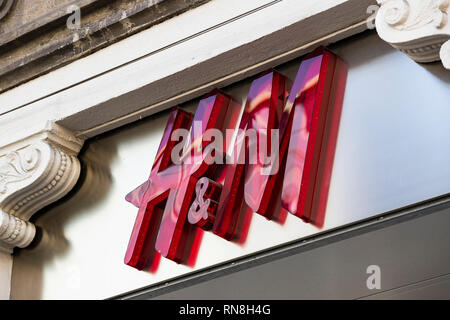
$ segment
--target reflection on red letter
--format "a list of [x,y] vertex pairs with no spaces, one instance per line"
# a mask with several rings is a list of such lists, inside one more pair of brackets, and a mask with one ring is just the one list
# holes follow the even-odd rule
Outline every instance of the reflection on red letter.
[[294,106],[294,114],[282,195],[282,205],[285,209],[308,222],[312,222],[318,226],[322,225],[325,211],[332,168],[346,79],[347,66],[338,57],[324,49],[320,50],[307,57],[301,64],[293,89],[294,97],[291,93],[288,103]]
[[274,207],[278,198],[275,196],[281,187],[282,180],[282,173],[278,174],[278,170],[285,158],[287,143],[283,146],[283,141],[281,142],[278,156],[273,163],[267,164],[264,157],[271,153],[272,130],[279,129],[280,133],[280,137],[286,136],[288,140],[289,132],[289,126],[282,123],[284,105],[289,91],[290,83],[288,79],[275,71],[272,71],[267,74],[259,78],[252,83],[247,102],[246,111],[248,115],[248,124],[246,130],[256,130],[257,141],[249,139],[248,148],[248,163],[246,167],[245,178],[245,200],[248,206],[258,213],[269,219],[273,217],[274,213]]

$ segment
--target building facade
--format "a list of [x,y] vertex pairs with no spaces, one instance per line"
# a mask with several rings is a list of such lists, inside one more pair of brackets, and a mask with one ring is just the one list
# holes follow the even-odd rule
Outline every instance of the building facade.
[[[349,0],[333,1],[257,0],[245,1],[223,0],[50,1],[0,0],[0,299],[207,298],[295,298],[450,298],[448,237],[450,176],[450,125],[450,43],[449,2],[440,0]],[[248,211],[241,222],[244,232],[238,240],[228,241],[209,231],[197,232],[188,259],[179,264],[158,255],[142,272],[123,263],[138,211],[124,197],[148,178],[174,105],[195,115],[208,93],[217,88],[236,102],[242,113],[251,97],[252,87],[266,70],[274,70],[294,83],[311,52],[321,46],[347,64],[343,87],[340,118],[326,193],[316,193],[326,201],[325,219],[320,225],[306,222],[278,207],[276,212],[283,217],[269,221],[263,215]],[[325,124],[324,137],[334,128]]]

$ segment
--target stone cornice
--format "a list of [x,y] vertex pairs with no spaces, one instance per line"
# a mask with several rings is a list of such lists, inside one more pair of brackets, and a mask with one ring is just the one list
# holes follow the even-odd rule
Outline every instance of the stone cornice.
[[[11,1],[17,2],[7,16],[0,25],[0,93],[62,66],[131,35],[164,21],[172,17],[204,3],[210,0],[65,0],[60,3],[41,0],[34,0],[34,7],[40,7],[36,3],[42,4],[41,14],[30,12],[33,7],[26,1],[10,0],[0,0],[0,18],[3,13],[3,6]],[[73,13],[72,8],[80,8],[80,26],[76,28],[68,28],[67,24]]]
[[450,0],[377,0],[381,7],[378,13],[376,21],[377,30],[381,38],[397,49],[408,55],[414,60],[418,62],[430,62],[442,60],[446,68],[449,68],[448,59],[449,54],[448,43],[450,40],[450,29],[449,16]]
[[0,247],[7,251],[11,251],[15,247],[27,247],[33,239],[35,234],[35,226],[28,221],[32,215],[42,208],[66,195],[74,186],[80,174],[80,164],[77,155],[83,143],[67,130],[55,124],[51,124],[44,130],[30,137],[0,148]]

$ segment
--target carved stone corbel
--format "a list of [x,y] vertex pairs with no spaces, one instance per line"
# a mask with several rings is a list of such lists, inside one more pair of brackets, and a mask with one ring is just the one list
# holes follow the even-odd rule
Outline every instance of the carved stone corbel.
[[79,140],[70,132],[55,124],[51,124],[44,130],[30,137],[4,147],[0,147],[0,250],[11,252],[14,247],[25,247],[29,245],[35,236],[35,226],[28,221],[32,215],[42,208],[66,195],[73,187],[77,181],[80,173],[80,165],[77,155],[84,141]]
[[376,23],[377,31],[381,38],[416,61],[419,62],[430,62],[442,60],[446,68],[450,70],[449,61],[450,53],[449,48],[450,44],[450,29],[449,16],[450,0],[377,0],[381,7],[377,14]]

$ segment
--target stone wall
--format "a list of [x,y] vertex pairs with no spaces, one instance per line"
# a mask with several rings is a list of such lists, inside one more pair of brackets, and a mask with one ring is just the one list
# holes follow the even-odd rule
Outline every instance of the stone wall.
[[[208,0],[37,0],[0,0],[0,93],[66,64],[126,37],[209,1]],[[80,19],[78,25],[76,18],[78,12]]]

